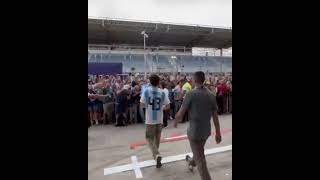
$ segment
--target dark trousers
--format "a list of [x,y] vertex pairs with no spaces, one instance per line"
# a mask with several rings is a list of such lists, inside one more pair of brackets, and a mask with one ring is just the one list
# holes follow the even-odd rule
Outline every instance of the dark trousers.
[[223,107],[224,109],[223,104],[223,96],[217,96],[216,99],[217,99],[218,111],[219,114],[223,113]]
[[175,113],[177,113],[181,106],[182,102],[183,101],[180,101],[176,100],[175,103],[175,111],[174,109]]
[[193,140],[189,138],[190,146],[192,150],[193,154],[193,158],[192,159],[189,163],[191,164],[189,165],[195,166],[197,167],[201,180],[211,180],[211,178],[208,170],[204,152],[204,147],[207,139],[201,140]]
[[145,122],[145,108],[141,108],[143,107],[139,104],[139,114],[141,119],[144,124]]
[[138,113],[139,115],[138,111],[139,112],[138,108],[139,110],[138,103],[136,102],[133,103],[132,111],[131,115],[133,119],[133,122],[136,123],[138,122],[138,115],[139,117]]
[[163,113],[163,126],[166,127],[167,127],[168,123],[169,113],[170,110],[164,110]]
[[228,110],[231,114],[232,112],[232,95],[229,95],[228,102]]
[[228,95],[224,95],[223,98],[223,108],[222,106],[223,110],[222,108],[223,111],[221,112],[225,113],[228,112]]
[[[188,111],[186,111],[183,117],[182,123],[183,123],[188,121]],[[182,102],[183,104],[183,101]]]
[[175,112],[176,114],[175,109],[175,103],[173,102],[174,103],[170,103],[170,113],[171,117],[175,119]]

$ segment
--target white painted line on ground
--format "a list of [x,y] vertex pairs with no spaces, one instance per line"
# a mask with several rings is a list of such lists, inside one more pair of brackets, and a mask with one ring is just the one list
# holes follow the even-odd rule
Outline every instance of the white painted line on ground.
[[117,173],[128,171],[133,169],[133,165],[132,164],[128,164],[126,165],[118,166],[110,168],[105,168],[104,171],[104,175],[108,175],[112,174]]
[[229,146],[224,146],[216,148],[208,149],[206,149],[204,153],[206,154],[204,155],[214,154],[215,153],[222,152],[230,150],[232,150],[232,145],[227,145]]
[[[139,163],[140,168],[148,167],[151,166],[155,166],[156,165],[156,161],[154,160],[149,160],[145,161]],[[163,161],[162,162],[163,164]]]
[[[193,153],[184,153],[186,154],[175,155],[173,156],[163,157],[161,163],[162,161],[162,164],[178,161],[183,160],[185,160],[187,154],[188,155],[191,157],[193,157]],[[205,150],[205,155],[216,154],[214,153],[224,152],[230,150],[232,150],[232,145],[228,145],[230,146],[226,146],[215,148]],[[153,166],[157,163],[153,160],[148,160],[150,161],[139,162],[140,168],[141,168]]]
[[132,156],[131,158],[134,171],[137,179],[143,178],[142,173],[140,167],[138,163],[137,157],[136,156]]
[[[104,175],[110,175],[116,173],[124,172],[126,171],[135,170],[136,175],[137,179],[138,177],[136,170],[136,168],[138,172],[140,169],[141,176],[142,178],[142,174],[140,168],[155,166],[156,164],[155,160],[149,160],[141,162],[138,162],[136,158],[135,160],[137,161],[135,163],[133,157],[137,158],[135,157],[137,156],[132,156],[131,159],[133,163],[134,164],[130,164],[119,166],[109,168],[105,168],[104,171]],[[178,161],[183,160],[185,160],[186,155],[188,155],[191,157],[194,155],[191,153],[184,153],[186,154],[175,155],[173,156],[163,157],[161,163],[162,161],[162,164]],[[223,152],[227,151],[232,150],[232,145],[227,145],[229,146],[224,146],[215,148],[207,149],[205,151],[205,155],[208,155]]]

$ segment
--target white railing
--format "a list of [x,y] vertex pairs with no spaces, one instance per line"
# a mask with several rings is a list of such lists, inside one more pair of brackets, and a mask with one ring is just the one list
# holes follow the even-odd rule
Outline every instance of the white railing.
[[148,23],[166,24],[171,25],[189,26],[198,27],[215,28],[225,29],[229,29],[232,30],[232,27],[216,26],[205,25],[197,24],[178,23],[168,22],[157,21],[141,20],[130,19],[120,18],[102,17],[98,17],[88,16],[88,19],[108,20],[119,21],[135,22]]
[[[128,54],[139,55],[143,55],[144,53],[144,51],[142,50],[138,51],[140,50],[124,51],[118,50],[89,50],[88,49],[89,53],[96,54]],[[185,55],[189,56],[193,54],[190,52],[185,52],[167,51],[148,51],[147,54],[150,55],[180,55],[184,56]]]

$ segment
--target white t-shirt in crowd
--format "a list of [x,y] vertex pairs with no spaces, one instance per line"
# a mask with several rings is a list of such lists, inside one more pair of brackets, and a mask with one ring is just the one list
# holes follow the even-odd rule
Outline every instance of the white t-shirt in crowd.
[[169,92],[167,88],[165,88],[161,90],[165,93],[166,98],[167,97],[169,97]]
[[146,88],[142,95],[141,96],[140,102],[145,104],[146,109],[145,114],[146,119],[145,123],[148,124],[163,124],[163,110],[164,106],[169,104],[170,102],[169,98],[168,97],[163,90],[159,89],[160,88],[152,87],[153,86]]

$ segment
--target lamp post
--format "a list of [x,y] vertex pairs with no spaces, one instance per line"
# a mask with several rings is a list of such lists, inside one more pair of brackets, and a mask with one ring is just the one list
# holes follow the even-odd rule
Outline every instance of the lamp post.
[[146,57],[146,49],[145,51],[146,46],[145,39],[148,38],[148,34],[145,33],[145,30],[140,33],[143,35],[144,43],[144,60],[145,62],[144,67],[145,75],[145,79],[147,79],[146,74],[147,74],[146,69],[147,64]]
[[176,72],[178,75],[178,68],[177,57],[175,56],[171,56],[171,60],[172,59],[175,61],[176,65]]

